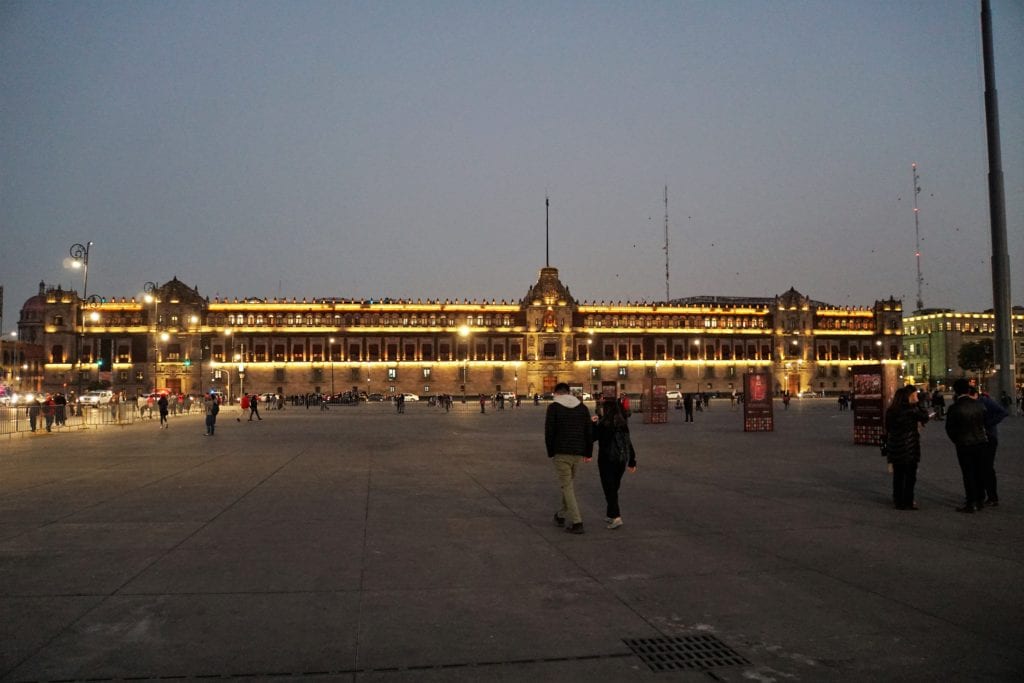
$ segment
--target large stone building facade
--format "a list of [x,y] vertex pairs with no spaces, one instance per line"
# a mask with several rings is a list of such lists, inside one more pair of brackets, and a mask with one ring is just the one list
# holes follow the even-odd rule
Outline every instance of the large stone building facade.
[[193,394],[215,388],[233,396],[243,391],[291,394],[361,392],[472,395],[509,391],[522,395],[550,392],[558,381],[592,393],[613,380],[623,392],[640,393],[648,377],[664,377],[670,390],[740,392],[744,372],[769,369],[773,372],[777,391],[849,392],[852,369],[858,364],[902,363],[902,306],[893,298],[862,307],[834,307],[813,300],[793,289],[773,298],[702,297],[668,302],[578,302],[553,267],[544,267],[524,298],[518,301],[209,299],[175,278],[154,290],[150,301],[128,298],[83,302],[74,291],[40,285],[40,294],[25,303],[18,335],[41,345],[45,361],[40,388],[49,391],[72,391],[101,383],[130,396],[163,388]]
[[[936,387],[949,387],[954,379],[975,374],[959,366],[959,351],[965,343],[995,340],[995,318],[993,312],[963,312],[946,309],[925,309],[906,317],[904,321],[904,354],[906,362],[906,374],[909,380],[921,386]],[[1020,387],[1024,382],[1024,308],[1015,307],[1011,314],[1014,342],[1015,386]],[[982,376],[981,383],[985,384],[988,378]]]

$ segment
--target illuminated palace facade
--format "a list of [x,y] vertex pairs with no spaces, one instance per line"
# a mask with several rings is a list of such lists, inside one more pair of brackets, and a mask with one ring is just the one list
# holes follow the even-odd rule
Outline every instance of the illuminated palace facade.
[[857,364],[901,363],[902,303],[892,298],[863,307],[836,307],[816,302],[792,289],[774,298],[705,297],[661,303],[589,303],[576,301],[553,267],[544,267],[524,298],[514,302],[481,301],[208,299],[176,278],[156,288],[146,300],[123,298],[83,302],[74,291],[40,285],[40,293],[26,302],[19,325],[19,338],[41,345],[45,362],[39,388],[48,391],[69,391],[101,383],[130,396],[165,388],[188,394],[215,388],[235,397],[240,391],[285,394],[360,392],[474,395],[506,391],[524,395],[550,392],[558,381],[591,393],[613,379],[622,391],[640,393],[648,377],[664,377],[670,390],[741,392],[743,372],[768,369],[774,373],[776,391],[848,392],[852,370]]
[[[964,312],[947,309],[927,309],[915,312],[904,320],[905,333],[904,348],[908,381],[933,388],[939,386],[949,387],[955,378],[975,375],[975,371],[968,371],[959,366],[959,353],[962,346],[967,343],[994,340],[996,328],[994,312]],[[1011,312],[1014,362],[1015,367],[1014,382],[1017,387],[1024,385],[1024,307],[1014,307]],[[982,385],[988,380],[983,376]]]

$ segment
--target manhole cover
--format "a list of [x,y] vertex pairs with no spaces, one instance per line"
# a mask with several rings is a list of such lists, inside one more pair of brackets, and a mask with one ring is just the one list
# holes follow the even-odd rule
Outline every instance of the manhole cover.
[[750,663],[713,635],[702,634],[698,635],[641,639],[624,639],[625,643],[655,672],[686,670],[705,670],[721,667],[745,665]]

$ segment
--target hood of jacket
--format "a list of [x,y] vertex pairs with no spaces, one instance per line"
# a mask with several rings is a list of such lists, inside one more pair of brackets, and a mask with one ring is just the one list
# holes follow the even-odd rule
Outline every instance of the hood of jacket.
[[567,408],[572,409],[580,405],[581,401],[575,396],[568,394],[558,394],[554,396],[553,401]]

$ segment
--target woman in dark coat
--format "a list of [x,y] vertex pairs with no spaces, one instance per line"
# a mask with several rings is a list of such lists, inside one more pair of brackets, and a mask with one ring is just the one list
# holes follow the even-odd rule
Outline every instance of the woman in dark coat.
[[623,475],[627,467],[631,473],[636,472],[636,455],[629,437],[628,418],[629,412],[616,397],[603,399],[597,415],[592,418],[596,421],[595,435],[599,444],[598,465],[602,486],[606,500],[607,529],[618,529],[623,525],[618,500],[618,493]]
[[914,498],[914,488],[916,481],[916,473],[920,456],[920,426],[926,423],[929,418],[927,412],[918,404],[917,388],[908,385],[896,391],[891,405],[885,414],[885,451],[888,462],[892,465],[893,477],[893,500],[895,508],[901,510],[916,510],[918,506]]

